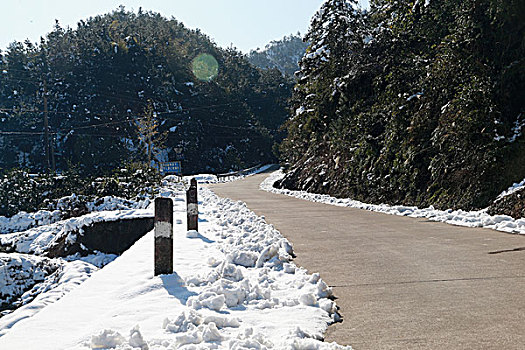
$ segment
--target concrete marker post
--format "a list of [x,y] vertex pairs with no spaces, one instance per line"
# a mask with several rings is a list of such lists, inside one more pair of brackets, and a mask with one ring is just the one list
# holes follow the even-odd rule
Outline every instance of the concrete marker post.
[[169,198],[159,198],[161,197],[155,199],[155,213],[154,228],[155,232],[154,273],[155,276],[162,274],[173,274],[173,201]]
[[198,213],[197,190],[197,182],[195,178],[192,178],[190,182],[190,187],[187,191],[186,195],[187,203],[187,230],[193,230],[198,231]]

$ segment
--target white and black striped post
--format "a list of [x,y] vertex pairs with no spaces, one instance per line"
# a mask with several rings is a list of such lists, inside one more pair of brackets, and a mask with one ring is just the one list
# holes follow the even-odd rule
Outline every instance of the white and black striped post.
[[197,190],[197,182],[195,178],[192,178],[190,182],[190,187],[187,191],[186,195],[187,203],[187,227],[188,231],[193,230],[198,231],[198,213]]
[[154,272],[155,276],[162,274],[173,274],[173,201],[169,198],[159,198],[155,198],[155,218],[154,222],[155,236],[155,251]]

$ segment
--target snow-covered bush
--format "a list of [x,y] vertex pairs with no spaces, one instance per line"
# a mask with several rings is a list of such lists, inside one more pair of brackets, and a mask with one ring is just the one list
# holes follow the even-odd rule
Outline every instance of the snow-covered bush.
[[32,256],[32,255],[0,253],[0,309],[1,311],[21,305],[32,299],[35,292],[33,287],[44,281],[58,270],[61,265],[58,260]]
[[52,211],[60,209],[63,218],[78,216],[88,213],[91,202],[96,206],[100,204],[101,198],[109,196],[138,201],[153,197],[155,193],[155,188],[160,184],[161,176],[155,169],[136,163],[132,163],[107,175],[94,178],[90,177],[84,177],[73,171],[59,176],[55,175],[34,175],[19,169],[7,171],[0,177],[0,216],[10,217],[22,211],[29,212],[34,212],[40,209]]

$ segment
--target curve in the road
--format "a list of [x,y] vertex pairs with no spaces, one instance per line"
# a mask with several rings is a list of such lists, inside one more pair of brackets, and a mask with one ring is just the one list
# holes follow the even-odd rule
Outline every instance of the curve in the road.
[[329,327],[325,340],[351,345],[356,349],[525,349],[525,250],[525,237],[484,229],[466,228],[419,219],[396,216],[311,202],[259,190],[259,185],[268,174],[260,174],[238,181],[210,186],[218,195],[246,202],[249,208],[272,224],[293,244],[297,263],[312,272],[320,272],[322,278],[333,288],[344,321]]

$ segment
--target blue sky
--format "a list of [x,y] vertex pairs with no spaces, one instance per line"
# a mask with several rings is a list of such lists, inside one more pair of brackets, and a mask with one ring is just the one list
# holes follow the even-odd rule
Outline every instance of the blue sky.
[[109,12],[123,4],[128,10],[137,11],[139,7],[157,12],[169,18],[173,16],[190,28],[199,28],[220,46],[225,47],[232,45],[245,52],[259,47],[263,48],[268,42],[299,31],[304,34],[308,27],[310,19],[325,0],[151,0],[147,1],[133,0],[82,0],[5,0],[0,7],[0,49],[4,49],[13,41],[23,41],[28,38],[35,43],[53,28],[56,18],[63,27],[69,26],[75,28],[78,20]]

